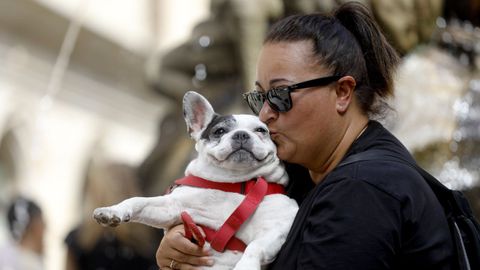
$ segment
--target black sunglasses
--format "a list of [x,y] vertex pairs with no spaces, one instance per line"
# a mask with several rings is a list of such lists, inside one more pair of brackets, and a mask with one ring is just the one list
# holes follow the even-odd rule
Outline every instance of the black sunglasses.
[[289,111],[292,107],[292,101],[290,93],[297,90],[307,88],[314,87],[325,86],[340,79],[343,76],[334,75],[315,79],[302,82],[288,86],[279,87],[270,89],[266,93],[254,90],[243,94],[243,97],[254,114],[258,115],[262,108],[266,100],[271,108],[278,112],[285,112]]

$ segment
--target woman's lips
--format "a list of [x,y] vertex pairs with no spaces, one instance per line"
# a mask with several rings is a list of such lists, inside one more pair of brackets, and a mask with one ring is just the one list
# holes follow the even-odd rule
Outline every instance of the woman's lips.
[[271,132],[273,131],[270,132],[270,137],[275,144],[276,142],[276,141],[278,138],[279,134],[275,131]]
[[270,132],[270,137],[272,141],[275,145],[277,148],[279,144],[278,140],[279,138],[279,136],[277,132],[276,132]]

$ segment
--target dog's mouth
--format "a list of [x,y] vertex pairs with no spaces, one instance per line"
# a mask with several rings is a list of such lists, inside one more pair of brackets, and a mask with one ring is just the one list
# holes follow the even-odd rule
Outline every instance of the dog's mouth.
[[248,149],[241,147],[233,151],[227,156],[225,160],[229,160],[238,163],[246,163],[255,161],[257,162],[261,162],[265,160],[268,156],[269,155],[262,156],[258,156],[252,151]]
[[223,154],[217,153],[218,154],[210,153],[209,155],[212,159],[219,163],[227,162],[231,163],[242,164],[249,164],[254,165],[252,164],[256,163],[260,164],[264,162],[271,156],[272,152],[268,152],[261,151],[257,153],[256,151],[247,147],[237,147],[239,148],[230,149],[229,153],[223,152]]
[[250,151],[246,149],[242,148],[240,148],[238,149],[233,151],[227,156],[226,160],[232,160],[232,161],[240,163],[241,162],[247,162],[251,161],[255,159],[256,160],[257,159],[254,154]]

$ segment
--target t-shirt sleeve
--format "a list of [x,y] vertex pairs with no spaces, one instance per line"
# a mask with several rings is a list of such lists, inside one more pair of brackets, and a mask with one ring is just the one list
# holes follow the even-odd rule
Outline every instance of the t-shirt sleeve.
[[361,270],[386,269],[393,263],[394,253],[400,244],[401,218],[400,202],[393,196],[364,181],[347,179],[327,186],[316,197],[305,227],[297,269],[327,269],[331,270],[340,269],[344,270],[349,269]]

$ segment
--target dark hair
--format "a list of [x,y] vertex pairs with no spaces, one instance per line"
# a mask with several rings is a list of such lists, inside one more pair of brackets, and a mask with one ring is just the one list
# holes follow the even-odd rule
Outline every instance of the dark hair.
[[20,241],[34,218],[41,216],[42,212],[40,208],[37,204],[32,201],[22,197],[18,197],[12,201],[8,209],[7,216],[8,224],[10,231],[12,235],[15,240]]
[[355,91],[363,111],[372,114],[379,114],[382,108],[381,104],[386,104],[383,100],[393,95],[393,75],[399,60],[398,54],[387,41],[368,9],[359,3],[349,2],[340,6],[331,14],[321,14],[293,15],[279,21],[273,25],[266,37],[264,43],[311,40],[314,46],[313,52],[321,64],[333,71],[334,75],[349,75],[355,78],[357,83]]

